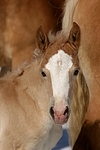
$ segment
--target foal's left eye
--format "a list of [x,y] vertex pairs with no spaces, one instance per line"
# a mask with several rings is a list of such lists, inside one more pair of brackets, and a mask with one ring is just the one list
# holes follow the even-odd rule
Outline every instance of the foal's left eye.
[[45,77],[46,77],[46,73],[43,71],[41,71],[42,76]]
[[77,76],[79,72],[79,71],[80,70],[76,69],[73,74],[75,75],[73,76]]

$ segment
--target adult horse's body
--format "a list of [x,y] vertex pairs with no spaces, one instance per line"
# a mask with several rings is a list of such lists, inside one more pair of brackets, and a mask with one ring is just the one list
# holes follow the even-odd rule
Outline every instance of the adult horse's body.
[[[85,118],[85,123],[84,123],[81,131],[79,136],[73,149],[76,150],[95,150],[93,149],[99,150],[100,148],[100,49],[100,14],[100,1],[98,0],[75,0],[74,2],[76,2],[76,8],[73,4],[73,1],[74,0],[70,0],[67,2],[71,3],[68,5],[72,5],[73,5],[74,11],[72,13],[71,12],[72,16],[70,16],[71,22],[73,21],[77,22],[80,27],[81,31],[81,42],[78,57],[79,55],[79,63],[87,84],[88,86],[90,98],[89,99],[89,104]],[[71,15],[66,13],[67,6],[68,6],[66,2],[66,6],[65,13],[63,23],[63,29],[68,29],[72,26],[66,26],[66,21],[68,21],[69,15]]]
[[13,64],[12,65],[13,70],[14,69],[18,67],[19,65],[25,61],[30,62],[32,59],[33,50],[36,48],[35,41],[35,36],[37,28],[42,24],[45,29],[45,31],[47,34],[50,29],[57,30],[59,29],[59,18],[62,16],[58,16],[61,14],[56,13],[59,9],[61,12],[61,8],[62,2],[61,0],[58,1],[59,2],[56,8],[57,1],[56,1],[40,0],[39,2],[36,0],[8,0],[10,1],[2,0],[4,1],[0,1],[0,66],[4,67],[4,66]]
[[[13,149],[20,150],[50,150],[57,142],[61,136],[62,129],[61,125],[67,122],[70,113],[69,109],[69,105],[72,94],[73,93],[68,91],[73,88],[73,84],[69,87],[69,82],[71,82],[71,79],[75,80],[75,77],[78,73],[78,66],[77,49],[79,48],[80,38],[80,31],[78,26],[75,23],[68,39],[67,40],[65,35],[64,41],[58,40],[53,43],[51,43],[41,27],[38,29],[36,39],[37,44],[37,48],[34,52],[34,61],[29,65],[24,68],[18,70],[17,72],[9,74],[6,76],[0,79],[0,150],[15,150]],[[70,73],[70,78],[68,77]]]

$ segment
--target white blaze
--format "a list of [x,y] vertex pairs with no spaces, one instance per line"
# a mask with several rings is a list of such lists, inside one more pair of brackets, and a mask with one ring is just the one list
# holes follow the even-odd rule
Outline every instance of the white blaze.
[[58,50],[58,53],[54,55],[51,57],[46,65],[46,67],[50,72],[51,78],[53,89],[53,96],[59,100],[60,102],[62,99],[66,99],[68,98],[69,84],[69,71],[73,64],[72,61],[72,57],[70,56],[62,50]]

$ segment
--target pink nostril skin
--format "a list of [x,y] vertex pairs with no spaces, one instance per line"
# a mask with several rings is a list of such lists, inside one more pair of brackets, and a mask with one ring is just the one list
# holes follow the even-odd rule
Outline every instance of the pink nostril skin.
[[58,104],[60,105],[57,105],[53,107],[51,107],[50,112],[50,113],[53,118],[55,122],[55,123],[59,124],[63,124],[67,122],[69,115],[69,110],[68,106],[64,105],[61,104],[62,105]]

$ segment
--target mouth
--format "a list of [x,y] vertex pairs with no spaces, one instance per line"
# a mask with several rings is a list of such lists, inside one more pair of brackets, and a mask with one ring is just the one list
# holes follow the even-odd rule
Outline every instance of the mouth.
[[69,115],[67,116],[59,116],[61,117],[55,116],[54,115],[53,119],[56,124],[64,125],[63,124],[67,123],[68,119],[69,119]]

